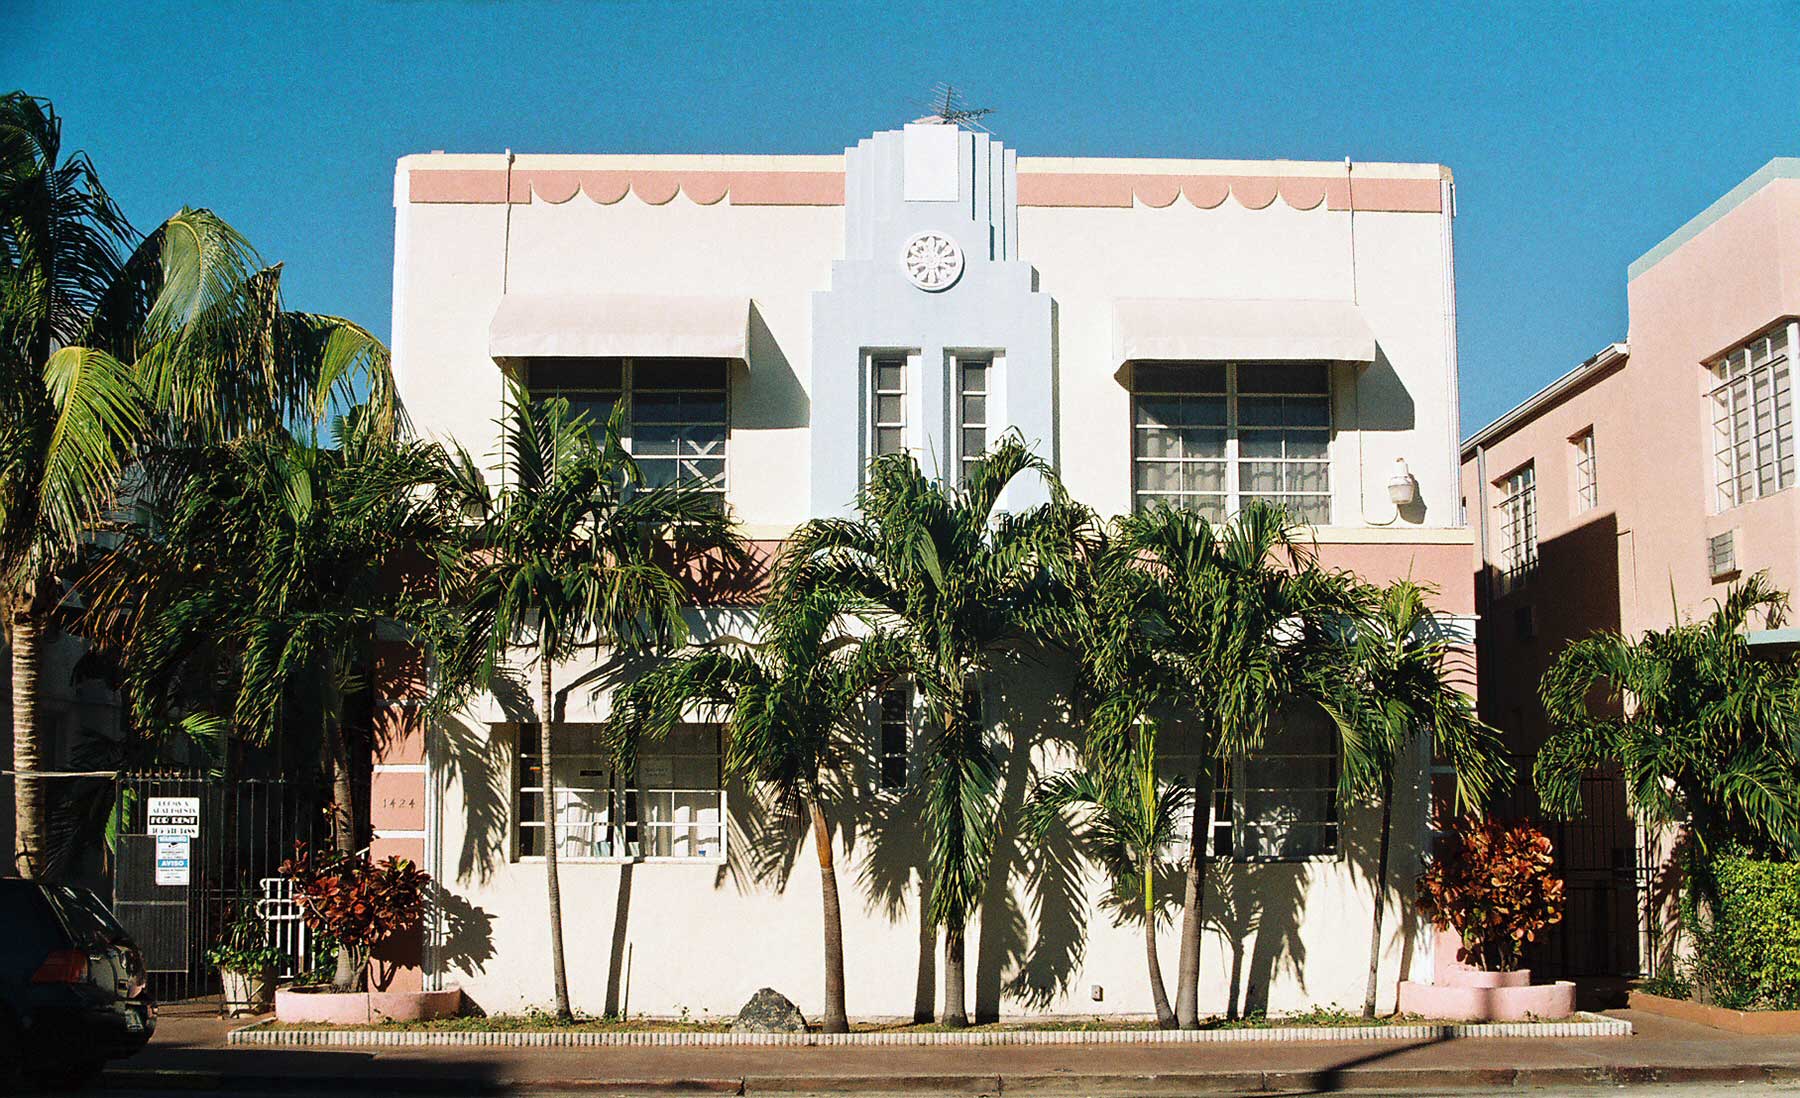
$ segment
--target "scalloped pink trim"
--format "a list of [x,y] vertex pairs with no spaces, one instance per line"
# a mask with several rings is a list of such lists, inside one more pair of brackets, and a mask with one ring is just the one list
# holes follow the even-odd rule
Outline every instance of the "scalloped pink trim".
[[409,200],[416,203],[499,203],[529,204],[536,199],[558,205],[569,201],[579,193],[600,204],[615,204],[631,192],[650,205],[664,205],[682,193],[699,205],[714,205],[729,195],[735,205],[843,205],[844,182],[841,172],[574,171],[538,169],[512,172],[509,193],[507,172],[490,170],[423,170],[409,173]]
[[[611,205],[633,192],[647,204],[664,205],[683,192],[694,204],[713,205],[728,197],[735,206],[836,206],[844,204],[844,175],[838,172],[636,171],[589,171],[533,170],[512,172],[510,191],[504,170],[426,170],[409,172],[409,199],[416,203],[566,203],[580,193],[597,203]],[[1349,210],[1352,186],[1344,177],[1262,176],[1183,176],[1154,174],[1030,172],[1019,174],[1019,204],[1028,207],[1128,208],[1137,203],[1164,209],[1183,196],[1195,208],[1214,209],[1231,196],[1247,209],[1268,209],[1278,196],[1296,210]],[[1435,179],[1364,178],[1354,181],[1355,208],[1369,212],[1442,212],[1441,184]]]
[[1227,177],[1196,177],[1181,179],[1181,187],[1190,204],[1200,209],[1213,209],[1221,205],[1230,196],[1232,189],[1232,180]]
[[[1171,204],[1177,191],[1198,209],[1218,208],[1229,195],[1250,210],[1269,208],[1278,196],[1296,210],[1313,210],[1324,204],[1327,209],[1341,211],[1350,208],[1351,184],[1343,176],[1192,176],[1062,173],[1020,173],[1019,203],[1029,207],[1128,207],[1137,202],[1158,209]],[[1435,179],[1357,179],[1353,188],[1357,210],[1391,212],[1442,212],[1440,183]]]

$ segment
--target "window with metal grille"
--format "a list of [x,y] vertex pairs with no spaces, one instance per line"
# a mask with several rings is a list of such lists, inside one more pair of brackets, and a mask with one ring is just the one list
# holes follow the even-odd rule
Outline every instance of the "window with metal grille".
[[905,355],[882,355],[873,357],[871,364],[870,455],[876,457],[904,452],[906,444],[906,418],[905,414],[907,362]]
[[555,730],[554,779],[546,790],[538,725],[519,726],[514,823],[518,857],[528,859],[544,856],[546,798],[557,825],[558,857],[565,860],[631,860],[644,859],[722,861],[725,855],[725,793],[721,779],[720,731],[715,725],[678,725],[659,743],[645,745],[631,774],[615,766],[611,755],[601,750],[599,725],[559,725]]
[[1795,479],[1794,428],[1787,330],[1777,330],[1725,355],[1711,366],[1715,384],[1711,393],[1715,462],[1716,504],[1720,511],[1791,487]]
[[[1213,771],[1213,794],[1208,826],[1210,856],[1245,861],[1280,861],[1335,855],[1339,849],[1339,824],[1337,740],[1329,720],[1317,707],[1288,707],[1271,726],[1262,748],[1226,759],[1210,758],[1204,761]],[[1194,756],[1164,755],[1159,762],[1162,773],[1172,780],[1190,781],[1203,761]]]
[[1726,579],[1736,574],[1738,570],[1735,554],[1735,531],[1726,531],[1708,539],[1707,549],[1709,576],[1715,580]]
[[892,687],[880,692],[877,714],[878,787],[884,790],[897,790],[906,788],[908,774],[908,745],[910,725],[910,687]]
[[959,359],[956,363],[958,386],[957,398],[959,481],[966,486],[970,469],[985,453],[988,443],[988,408],[991,359]]
[[1519,585],[1536,565],[1538,553],[1537,512],[1534,464],[1527,464],[1504,479],[1500,484],[1502,495],[1499,504],[1501,544],[1502,588],[1510,589]]
[[728,385],[727,362],[719,359],[543,359],[530,362],[527,383],[532,397],[563,397],[574,412],[587,414],[591,430],[598,436],[621,401],[625,410],[623,445],[636,461],[648,486],[679,484],[699,490],[723,503],[726,494],[728,421],[727,410]]
[[1598,504],[1596,453],[1594,433],[1591,427],[1572,439],[1575,455],[1575,478],[1576,512],[1578,514],[1594,509]]
[[1140,511],[1161,502],[1198,510],[1212,519],[1223,519],[1254,497],[1285,506],[1298,520],[1317,525],[1329,524],[1331,513],[1329,445],[1332,431],[1329,371],[1323,364],[1245,364],[1146,362],[1133,367],[1133,504]]

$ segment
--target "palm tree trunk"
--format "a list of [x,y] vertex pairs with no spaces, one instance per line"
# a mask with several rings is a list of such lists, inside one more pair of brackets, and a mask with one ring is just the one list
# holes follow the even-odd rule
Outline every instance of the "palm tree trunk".
[[544,861],[549,914],[555,1007],[556,1016],[563,1021],[572,1018],[566,971],[558,867],[558,840],[554,799],[553,743],[553,669],[547,650],[540,650],[540,759],[543,770],[544,840]]
[[[356,853],[356,835],[353,823],[353,788],[347,736],[340,714],[333,705],[333,711],[327,714],[324,732],[332,799],[330,822],[333,848],[338,854],[348,857]],[[354,991],[360,974],[358,970],[356,951],[344,942],[337,951],[333,987],[340,991]],[[327,686],[328,704],[332,690]]]
[[825,988],[825,1012],[821,1031],[828,1033],[845,1033],[849,1031],[847,1016],[842,921],[831,836],[820,799],[815,795],[808,800],[820,871],[823,908],[823,933]]
[[1143,911],[1145,923],[1146,952],[1153,1003],[1159,1027],[1173,1030],[1177,1025],[1176,1015],[1169,1003],[1158,955],[1155,894],[1155,859],[1153,854],[1145,858],[1142,869],[1143,881]]
[[24,776],[42,769],[43,757],[39,721],[39,679],[47,620],[34,591],[14,592],[11,605],[13,766],[15,772],[15,871],[23,877],[34,877],[44,870],[43,858],[47,847],[45,801],[41,778]]
[[1381,815],[1373,908],[1368,975],[1362,1013],[1364,1018],[1375,1018],[1377,1005],[1378,978],[1382,946],[1382,927],[1389,862],[1392,814],[1392,770],[1383,775],[1381,798]]
[[962,912],[958,912],[946,923],[945,941],[944,1008],[940,1020],[942,1024],[954,1028],[963,1028],[969,1025],[966,1003],[965,934]]
[[1177,998],[1175,1012],[1180,1028],[1199,1029],[1198,991],[1207,851],[1210,841],[1212,786],[1211,754],[1205,754],[1201,758],[1195,780],[1195,793],[1189,855],[1184,884],[1182,932],[1180,946]]

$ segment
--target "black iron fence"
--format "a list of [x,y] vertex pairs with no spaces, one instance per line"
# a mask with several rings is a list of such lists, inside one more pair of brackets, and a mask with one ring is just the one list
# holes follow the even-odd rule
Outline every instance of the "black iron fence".
[[1629,814],[1624,784],[1617,772],[1597,771],[1584,776],[1581,783],[1582,812],[1567,820],[1542,813],[1530,784],[1531,758],[1514,758],[1515,765],[1525,777],[1494,805],[1498,815],[1528,818],[1553,841],[1557,872],[1566,882],[1563,921],[1549,928],[1526,953],[1526,964],[1545,978],[1627,977],[1641,974],[1638,916],[1643,874],[1635,824]]
[[[252,903],[267,894],[266,884],[299,840],[310,843],[323,837],[317,789],[309,783],[256,779],[225,781],[199,774],[173,771],[124,775],[119,779],[113,905],[116,914],[143,951],[154,995],[164,1000],[203,996],[220,990],[217,973],[204,956],[242,903]],[[157,836],[151,833],[149,811],[153,798],[191,798],[197,811],[197,835],[188,840],[184,873],[167,845],[159,873]]]

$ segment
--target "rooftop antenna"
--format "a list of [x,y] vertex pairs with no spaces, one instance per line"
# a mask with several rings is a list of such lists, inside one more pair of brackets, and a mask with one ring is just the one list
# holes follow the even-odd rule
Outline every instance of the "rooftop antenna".
[[928,104],[928,113],[917,119],[914,123],[941,124],[963,126],[984,132],[991,132],[979,120],[993,112],[991,108],[969,108],[963,98],[951,84],[941,82],[934,85]]

